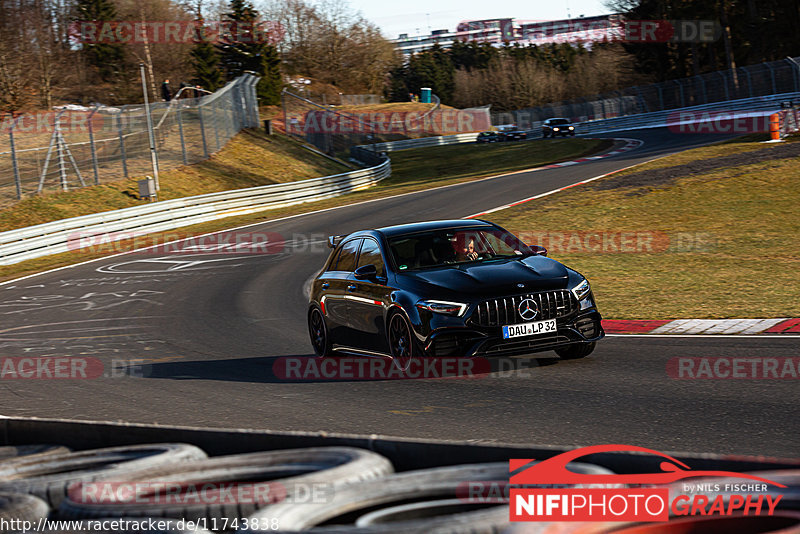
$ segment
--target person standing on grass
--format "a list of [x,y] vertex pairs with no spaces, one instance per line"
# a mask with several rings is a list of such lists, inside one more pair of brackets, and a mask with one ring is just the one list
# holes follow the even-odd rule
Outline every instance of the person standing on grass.
[[169,85],[169,79],[165,79],[162,84],[161,87],[162,95],[162,99],[165,101],[170,101],[172,96],[171,91]]

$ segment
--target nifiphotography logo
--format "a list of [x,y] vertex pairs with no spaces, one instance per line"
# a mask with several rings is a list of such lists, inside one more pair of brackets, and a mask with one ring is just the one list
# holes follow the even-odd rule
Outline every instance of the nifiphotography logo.
[[[741,473],[722,471],[693,470],[682,462],[665,454],[644,447],[612,444],[578,448],[537,463],[530,459],[510,459],[510,485],[509,500],[511,521],[612,521],[667,522],[671,516],[690,516],[773,515],[782,495],[767,492],[767,486],[787,487],[764,478]],[[566,465],[585,455],[609,452],[633,452],[651,454],[661,457],[660,472],[631,474],[587,474],[572,472]],[[699,489],[697,484],[684,484],[683,492],[670,498],[670,488],[667,484],[694,477],[730,477],[732,482],[708,484],[710,490],[724,492],[711,499],[707,494],[691,494]],[[584,487],[551,487],[554,485],[580,485]],[[741,478],[754,482],[742,483]]]

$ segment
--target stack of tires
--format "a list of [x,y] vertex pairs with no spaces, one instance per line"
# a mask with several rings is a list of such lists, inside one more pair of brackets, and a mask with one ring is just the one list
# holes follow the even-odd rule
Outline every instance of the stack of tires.
[[[396,474],[389,459],[365,449],[346,447],[322,447],[271,451],[211,457],[199,448],[185,444],[153,444],[107,448],[72,452],[61,446],[0,447],[0,520],[1,532],[206,532],[210,531],[415,532],[500,532],[508,526],[506,497],[470,500],[464,497],[465,484],[477,481],[508,481],[507,463],[476,464],[415,471]],[[197,489],[214,488],[197,499]]]
[[[561,532],[642,534],[646,533],[759,532],[800,533],[800,472],[792,470],[765,472],[758,475],[785,485],[781,510],[771,517],[677,517],[660,524],[540,523],[509,524],[508,486],[508,462],[459,465],[396,473],[390,460],[369,450],[350,447],[319,447],[268,451],[210,457],[198,447],[177,442],[74,451],[55,445],[0,447],[0,533],[53,533],[120,532],[124,533],[293,532],[369,534],[402,533],[414,534],[545,533]],[[591,464],[571,463],[568,470],[589,475],[613,475],[608,469]],[[682,492],[680,484],[669,488],[674,497]]]

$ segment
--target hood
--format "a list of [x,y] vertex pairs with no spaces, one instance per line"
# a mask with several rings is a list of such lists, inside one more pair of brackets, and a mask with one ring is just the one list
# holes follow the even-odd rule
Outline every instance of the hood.
[[[451,292],[479,297],[508,295],[567,288],[569,271],[565,266],[554,260],[541,256],[531,256],[519,259],[511,259],[463,264],[404,273],[401,275],[437,288],[433,292]],[[524,284],[521,289],[517,284]]]

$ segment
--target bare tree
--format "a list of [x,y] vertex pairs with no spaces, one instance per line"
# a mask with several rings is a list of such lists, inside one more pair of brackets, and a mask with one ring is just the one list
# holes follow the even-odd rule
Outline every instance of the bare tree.
[[312,5],[303,0],[273,0],[263,6],[262,11],[270,18],[280,23],[285,32],[284,38],[278,45],[289,73],[308,77],[320,82],[333,85],[343,91],[358,92],[364,91],[376,93],[381,92],[387,71],[396,61],[395,53],[391,43],[384,39],[378,27],[353,10],[345,0],[324,0]]

